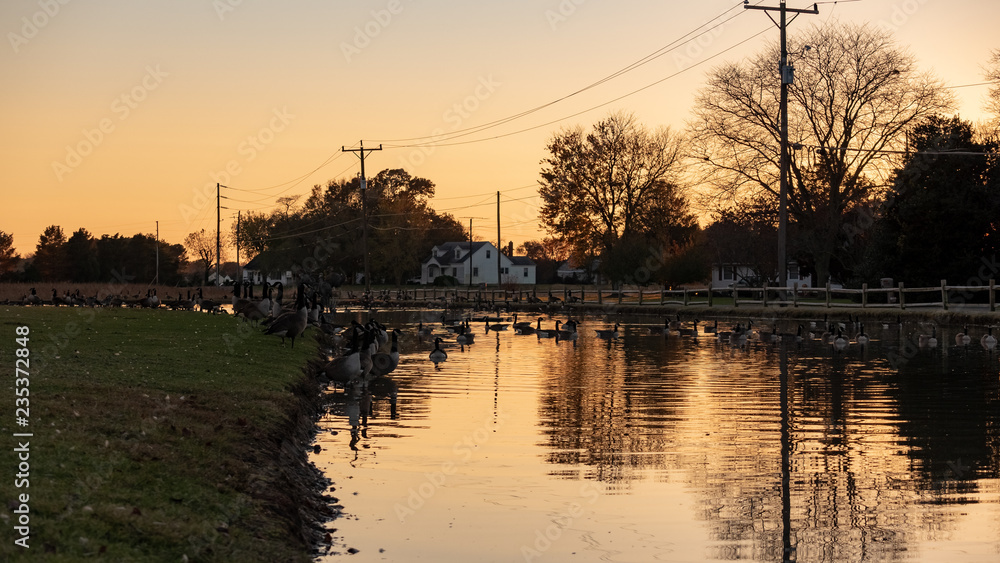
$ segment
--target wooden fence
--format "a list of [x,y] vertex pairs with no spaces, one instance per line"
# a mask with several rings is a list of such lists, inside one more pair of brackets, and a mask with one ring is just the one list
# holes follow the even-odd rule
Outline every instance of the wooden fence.
[[593,286],[566,287],[560,290],[544,292],[540,295],[537,289],[508,290],[487,288],[422,288],[406,290],[406,298],[419,301],[439,301],[445,304],[476,303],[501,303],[508,301],[543,303],[572,303],[638,305],[706,306],[721,305],[737,307],[745,305],[835,308],[840,307],[885,308],[901,309],[923,307],[937,307],[946,310],[950,307],[973,302],[988,306],[991,312],[996,310],[996,289],[994,280],[990,279],[987,285],[951,286],[944,279],[938,287],[905,287],[902,282],[892,287],[869,288],[866,283],[859,289],[833,288],[828,284],[824,287],[800,287],[797,283],[788,287],[712,287],[683,289],[641,288],[610,289]]

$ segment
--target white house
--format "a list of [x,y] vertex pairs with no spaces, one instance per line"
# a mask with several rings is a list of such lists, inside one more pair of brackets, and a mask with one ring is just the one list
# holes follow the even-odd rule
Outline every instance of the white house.
[[[722,264],[712,264],[711,279],[712,286],[719,288],[730,287],[740,284],[755,286],[760,285],[754,272],[749,266],[734,263]],[[787,263],[787,275],[789,288],[797,283],[800,288],[807,288],[813,286],[811,274],[802,275],[798,263],[793,261]],[[767,283],[774,285],[778,284],[777,276]]]
[[280,281],[285,287],[293,287],[296,283],[296,279],[291,270],[279,271],[271,271],[265,268],[264,264],[267,260],[267,250],[257,256],[245,265],[242,270],[242,279],[258,285],[265,283],[272,284]]
[[[477,284],[497,285],[500,281],[521,284],[536,284],[536,264],[527,257],[519,256],[507,257],[489,242],[472,242],[470,251],[470,242],[448,242],[432,247],[431,256],[422,263],[420,284],[430,284],[439,276],[451,276],[457,279],[460,285]],[[498,258],[500,262],[500,272],[501,280],[498,280],[497,263]]]

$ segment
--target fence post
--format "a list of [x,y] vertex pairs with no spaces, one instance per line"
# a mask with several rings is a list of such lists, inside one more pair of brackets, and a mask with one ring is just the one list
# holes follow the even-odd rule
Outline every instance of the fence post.
[[734,308],[738,308],[738,291],[737,287],[734,282],[732,290],[733,304]]
[[941,293],[943,309],[948,311],[948,301],[946,284],[946,280],[941,280]]
[[831,285],[829,279],[825,285],[825,302],[826,308],[831,308]]
[[905,300],[904,283],[900,281],[898,285],[899,295],[899,302],[901,310],[905,309]]
[[638,287],[637,285],[638,291],[638,302],[640,306],[643,304],[643,288],[640,284]]
[[623,282],[619,287],[618,292],[618,304],[621,305],[623,301],[624,289],[625,286]]
[[797,308],[798,304],[797,305],[797,300],[799,289],[799,282],[795,282],[793,285],[793,293],[792,298],[793,304],[793,308]]
[[597,296],[598,305],[599,304],[603,304],[603,296],[601,286],[600,284],[596,284]]
[[762,294],[762,306],[766,308],[768,303],[768,284],[766,281],[763,283]]
[[664,306],[664,301],[665,289],[666,289],[665,285],[661,284],[660,293],[660,297],[659,302],[660,306]]
[[990,278],[989,283],[989,303],[990,311],[993,312],[995,311],[995,295],[994,291],[995,285],[995,280]]
[[708,307],[712,307],[713,303],[713,297],[712,284],[713,283],[709,282],[707,288],[708,296],[707,294],[708,302]]
[[686,286],[683,290],[683,304],[685,307],[688,306],[689,302],[689,293],[687,288]]
[[867,304],[867,290],[868,286],[866,282],[862,284],[862,308],[866,308]]

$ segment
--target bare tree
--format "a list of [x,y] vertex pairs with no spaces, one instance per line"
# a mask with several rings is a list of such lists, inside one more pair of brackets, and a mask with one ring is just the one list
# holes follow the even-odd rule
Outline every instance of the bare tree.
[[592,132],[586,134],[580,127],[556,134],[547,147],[550,156],[543,161],[540,195],[544,202],[541,212],[542,221],[549,231],[568,243],[578,258],[612,252],[622,241],[655,240],[665,245],[683,236],[690,236],[697,225],[677,182],[682,151],[680,138],[666,127],[651,131],[640,125],[631,114],[617,113],[595,124]]
[[995,123],[1000,124],[1000,48],[993,51],[991,58],[986,69],[986,79],[995,83],[989,89],[987,103],[987,109],[993,114]]
[[[188,250],[202,266],[203,272],[203,283],[207,286],[209,273],[216,260],[216,240],[215,236],[204,229],[188,234],[184,241],[184,245]],[[220,262],[225,260],[225,251],[227,243],[224,239],[221,243],[222,255],[220,258]]]
[[[905,130],[917,120],[949,110],[953,99],[936,78],[917,70],[913,56],[896,44],[889,32],[869,26],[831,24],[814,28],[789,40],[790,61],[795,65],[795,80],[789,89],[789,140],[793,143],[788,199],[789,218],[799,225],[801,251],[812,260],[820,284],[829,278],[831,260],[836,252],[844,215],[854,206],[869,200],[886,188],[888,174],[899,161],[890,150],[905,148]],[[759,196],[778,197],[780,149],[778,50],[775,46],[743,61],[726,64],[713,70],[697,99],[691,124],[692,154],[707,172],[712,206],[720,210],[743,198]]]

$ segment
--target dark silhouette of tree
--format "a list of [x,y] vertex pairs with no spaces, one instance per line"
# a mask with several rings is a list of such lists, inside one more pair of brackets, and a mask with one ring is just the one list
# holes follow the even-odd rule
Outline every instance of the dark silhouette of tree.
[[616,113],[595,124],[591,132],[585,134],[581,127],[557,133],[546,147],[550,155],[543,162],[540,194],[544,202],[541,212],[541,222],[550,232],[564,240],[572,249],[573,255],[585,263],[593,255],[601,255],[601,269],[614,280],[625,281],[639,271],[651,248],[656,255],[676,241],[689,240],[698,227],[676,180],[681,158],[681,141],[667,128],[649,131],[628,114]]
[[66,250],[66,238],[61,227],[54,225],[49,225],[42,233],[37,244],[33,263],[42,281],[48,281],[55,282],[69,280],[69,267]]
[[70,281],[83,283],[95,282],[100,280],[100,262],[96,242],[86,229],[81,228],[72,234],[66,244],[67,263],[70,269]]
[[6,278],[17,266],[20,260],[20,256],[15,251],[13,245],[13,235],[0,231],[0,279]]
[[[949,109],[952,98],[937,79],[918,71],[913,57],[895,43],[889,32],[870,26],[830,24],[790,37],[788,43],[795,69],[795,82],[789,88],[789,140],[802,148],[792,151],[788,201],[789,221],[799,223],[801,236],[808,234],[807,251],[816,271],[818,284],[828,281],[832,260],[838,252],[844,216],[855,206],[878,196],[886,187],[884,179],[899,160],[886,150],[904,148],[904,131],[919,120]],[[691,128],[692,155],[706,173],[716,208],[723,209],[738,200],[760,196],[778,198],[780,149],[778,47],[773,46],[755,56],[715,68],[697,98]]]
[[987,109],[994,115],[994,130],[1000,129],[1000,48],[993,51],[990,60],[986,69],[986,80],[997,82],[990,87],[987,102]]
[[[984,265],[991,265],[1000,248],[1000,169],[996,143],[977,141],[972,124],[957,118],[933,117],[913,128],[909,139],[916,152],[906,158],[904,166],[897,171],[881,217],[876,223],[868,257],[866,274],[870,280],[885,276],[903,280],[910,284],[935,286],[944,278],[955,284],[984,283],[996,274],[990,269],[983,271]],[[942,154],[950,151],[962,151],[956,155]]]
[[184,241],[184,245],[201,267],[203,274],[203,284],[207,285],[209,280],[209,273],[214,265],[216,260],[216,240],[213,234],[206,232],[204,228],[202,230],[188,234]]
[[738,201],[731,207],[717,211],[713,214],[712,222],[705,228],[703,242],[707,253],[716,264],[745,266],[752,274],[751,279],[742,280],[734,278],[733,282],[746,281],[750,286],[759,287],[767,280],[771,284],[777,275],[777,255],[776,257],[778,211],[773,198],[759,197]]

